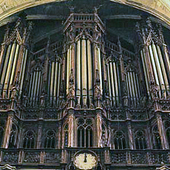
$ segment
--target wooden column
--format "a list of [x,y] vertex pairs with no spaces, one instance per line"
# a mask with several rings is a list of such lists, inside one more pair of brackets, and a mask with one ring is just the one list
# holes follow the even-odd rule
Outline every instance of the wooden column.
[[37,135],[38,133],[37,138],[37,147],[35,148],[40,149],[41,148],[42,134],[42,128],[43,126],[41,120],[38,125],[38,131]]
[[157,123],[160,136],[161,137],[162,149],[168,149],[169,147],[168,146],[168,142],[166,140],[166,135],[163,123],[161,115],[158,111],[156,114]]
[[11,131],[12,127],[12,121],[14,116],[13,112],[10,112],[8,115],[8,116],[5,129],[4,138],[2,146],[4,148],[8,148],[8,145]]
[[129,143],[129,145],[130,149],[134,149],[133,140],[133,135],[132,131],[131,122],[129,120],[127,123],[128,129]]

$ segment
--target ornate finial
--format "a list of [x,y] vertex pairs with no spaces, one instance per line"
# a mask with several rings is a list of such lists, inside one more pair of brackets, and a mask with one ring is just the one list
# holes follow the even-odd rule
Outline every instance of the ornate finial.
[[152,26],[151,19],[148,17],[146,21],[146,23],[149,29],[152,29]]
[[117,44],[119,48],[120,53],[122,50],[122,45],[121,47],[120,37],[118,35],[118,40]]
[[75,6],[74,8],[74,6],[70,6],[69,9],[70,9],[70,13],[74,13]]

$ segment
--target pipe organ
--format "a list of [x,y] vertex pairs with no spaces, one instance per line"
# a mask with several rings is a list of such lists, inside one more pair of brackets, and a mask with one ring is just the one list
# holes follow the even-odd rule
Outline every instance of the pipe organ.
[[[167,50],[164,50],[164,40],[162,36],[160,30],[158,36],[152,27],[152,25],[149,19],[148,18],[147,22],[146,27],[140,29],[138,24],[137,29],[138,35],[141,36],[141,45],[140,54],[142,62],[144,74],[146,85],[148,96],[152,96],[153,95],[151,91],[153,90],[153,85],[155,88],[154,96],[155,95],[160,98],[164,98],[166,99],[169,95],[169,70],[167,66],[169,62],[169,56],[167,59]],[[162,28],[158,28],[159,30]]]
[[[15,159],[8,160],[15,164],[22,169],[28,168],[27,163],[35,168],[40,166],[60,170],[74,169],[78,170],[73,161],[81,159],[85,161],[96,155],[96,164],[100,169],[111,170],[111,167],[124,170],[126,166],[138,169],[138,166],[147,167],[153,166],[163,159],[170,163],[169,157],[170,141],[170,120],[169,116],[170,110],[170,61],[167,46],[164,39],[162,28],[149,20],[143,19],[136,26],[137,36],[137,41],[130,41],[126,31],[122,30],[129,21],[125,23],[118,18],[123,25],[119,24],[115,26],[117,16],[112,18],[106,19],[106,25],[101,19],[103,14],[95,9],[88,13],[75,9],[70,14],[66,20],[57,19],[52,15],[52,22],[50,17],[45,19],[40,18],[41,22],[34,20],[35,15],[21,18],[7,28],[1,47],[0,61],[0,164],[16,155]],[[46,24],[43,29],[39,31],[36,27],[41,27],[44,21]],[[27,21],[32,19],[35,25],[32,30],[32,24]],[[98,169],[97,167],[89,168],[80,168],[81,169]],[[39,36],[45,30],[46,34]],[[124,32],[121,37],[119,31]],[[134,29],[130,31],[134,34]],[[136,20],[132,19],[136,24]],[[60,28],[56,28],[59,24]],[[120,29],[116,30],[121,25]],[[70,1],[74,3],[77,1]]]

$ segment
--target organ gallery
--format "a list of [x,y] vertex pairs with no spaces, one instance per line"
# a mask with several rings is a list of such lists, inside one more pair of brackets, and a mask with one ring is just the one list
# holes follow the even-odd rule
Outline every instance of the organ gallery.
[[170,36],[169,25],[160,19],[144,11],[125,5],[104,0],[82,1],[69,1],[49,3],[26,9],[10,16],[1,23],[0,32],[1,49],[0,55],[0,169],[33,169],[80,170],[147,169],[155,169],[162,166],[168,169],[170,162],[170,67]]

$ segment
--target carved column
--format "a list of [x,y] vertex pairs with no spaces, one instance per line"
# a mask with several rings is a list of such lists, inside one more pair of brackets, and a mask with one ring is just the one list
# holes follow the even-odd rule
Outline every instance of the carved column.
[[102,135],[102,120],[101,113],[102,112],[98,111],[96,119],[96,128],[97,126],[96,133],[96,141],[97,141],[96,145],[97,147],[101,147],[102,145],[102,137],[101,139]]
[[6,124],[4,136],[4,140],[2,146],[4,148],[8,148],[8,145],[11,131],[12,127],[12,123],[14,115],[13,111],[12,113],[11,111],[8,115],[7,121]]
[[42,123],[44,122],[40,121],[38,125],[38,129],[37,140],[37,149],[40,149],[41,148],[42,134],[42,130],[43,124]]
[[74,111],[73,110],[69,110],[69,122],[68,120],[69,126],[69,136],[68,143],[68,147],[73,147],[74,145],[74,114],[73,116]]
[[131,121],[129,121],[127,122],[128,130],[129,144],[130,149],[134,149],[134,145],[133,142],[134,144],[133,138],[133,134],[132,130]]
[[158,111],[156,114],[157,123],[159,132],[161,138],[162,148],[164,149],[168,149],[168,144],[166,140],[166,135],[163,123],[161,115]]
[[18,139],[17,148],[22,148],[23,146],[23,122],[20,122],[19,126]]

